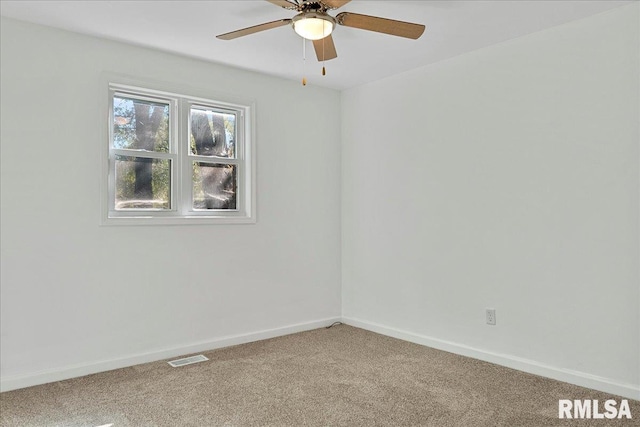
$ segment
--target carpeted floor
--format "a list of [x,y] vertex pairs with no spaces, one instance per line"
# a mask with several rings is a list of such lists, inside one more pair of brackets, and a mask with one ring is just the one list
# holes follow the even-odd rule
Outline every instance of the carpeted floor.
[[340,325],[204,353],[210,361],[173,369],[165,362],[156,362],[0,394],[0,426],[13,426],[153,426],[465,426],[640,426],[640,402],[629,400],[634,420],[558,420],[558,399],[597,399],[601,402],[610,398],[621,398],[436,350],[344,325]]

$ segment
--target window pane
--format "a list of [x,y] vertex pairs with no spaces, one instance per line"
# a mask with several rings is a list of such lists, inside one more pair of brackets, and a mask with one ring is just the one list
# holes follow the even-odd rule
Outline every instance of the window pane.
[[169,104],[124,97],[116,95],[113,99],[113,111],[114,115],[113,132],[113,147],[117,149],[135,149],[148,151],[169,152]]
[[165,210],[170,209],[171,159],[156,159],[115,155],[115,210],[134,209],[142,209]]
[[236,154],[235,146],[236,134],[236,114],[219,112],[197,107],[192,107],[190,111],[190,120],[191,128],[190,143],[191,153],[195,155],[225,158],[235,158]]
[[193,209],[236,209],[237,175],[236,165],[224,164],[213,164],[201,162],[193,162]]

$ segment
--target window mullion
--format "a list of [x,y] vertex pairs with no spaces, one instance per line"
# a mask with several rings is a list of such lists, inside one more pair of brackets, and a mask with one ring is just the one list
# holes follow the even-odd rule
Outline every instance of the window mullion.
[[190,137],[189,114],[189,103],[184,99],[179,102],[180,108],[179,118],[180,122],[180,134],[178,150],[181,161],[180,162],[181,171],[180,176],[180,191],[181,189],[180,209],[181,215],[185,215],[189,212],[192,196],[192,172],[191,161],[189,157]]
[[170,103],[169,139],[169,151],[173,158],[170,179],[170,196],[172,209],[171,210],[173,215],[180,215],[180,208],[179,204],[180,196],[180,192],[177,186],[178,179],[177,179],[180,168],[179,159],[180,158],[176,148],[179,140],[179,122],[176,117],[179,113],[179,100],[172,96]]

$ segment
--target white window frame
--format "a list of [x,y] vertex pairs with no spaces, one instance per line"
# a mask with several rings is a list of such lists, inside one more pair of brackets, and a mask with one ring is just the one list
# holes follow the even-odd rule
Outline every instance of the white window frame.
[[[108,86],[108,110],[106,148],[103,152],[106,157],[106,171],[102,171],[102,206],[101,224],[106,225],[150,225],[195,224],[236,224],[255,223],[255,168],[253,126],[253,104],[235,102],[227,100],[221,101],[219,96],[206,98],[141,86],[109,81]],[[137,209],[115,210],[115,155],[117,155],[164,159],[171,160],[170,193],[170,209]],[[153,152],[130,149],[118,149],[113,147],[113,125],[114,121],[113,100],[115,95],[169,104],[169,152]],[[190,152],[190,111],[192,106],[236,115],[234,146],[235,158],[231,159],[195,155]],[[194,161],[215,164],[233,164],[236,168],[236,209],[193,209],[193,181],[192,177]]]

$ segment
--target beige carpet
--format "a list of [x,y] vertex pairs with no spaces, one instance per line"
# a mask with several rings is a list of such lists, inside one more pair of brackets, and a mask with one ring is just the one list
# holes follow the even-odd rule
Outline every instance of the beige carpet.
[[[0,394],[0,422],[2,426],[99,426],[110,424],[114,427],[137,426],[481,426],[638,426],[637,420],[558,420],[558,399],[598,399],[602,402],[612,396],[387,337],[348,326],[336,326],[204,353],[210,361],[174,369],[164,362],[157,362]],[[633,418],[640,418],[640,401],[630,401]]]

